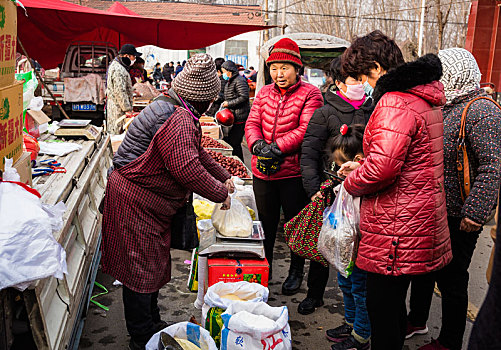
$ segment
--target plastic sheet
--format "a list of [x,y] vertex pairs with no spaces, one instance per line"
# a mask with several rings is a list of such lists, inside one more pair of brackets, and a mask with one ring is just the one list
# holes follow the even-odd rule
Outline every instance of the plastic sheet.
[[61,229],[63,222],[62,218],[66,208],[62,202],[54,206],[43,205],[39,198],[18,185],[12,183],[0,182],[0,242],[0,290],[11,286],[22,291],[28,287],[33,281],[54,275],[58,279],[63,279],[63,273],[67,273],[66,258],[66,253],[59,243],[54,239],[53,232]]

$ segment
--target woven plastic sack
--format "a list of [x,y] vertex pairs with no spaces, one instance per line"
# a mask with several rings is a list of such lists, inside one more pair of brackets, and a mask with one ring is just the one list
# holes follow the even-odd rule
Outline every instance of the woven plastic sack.
[[348,277],[351,273],[353,268],[356,256],[357,243],[359,234],[359,205],[357,200],[347,192],[342,183],[336,198],[331,206],[325,209],[323,216],[323,223],[318,240],[318,249],[328,262],[336,268],[344,277]]
[[325,266],[328,266],[328,263],[323,256],[317,249],[317,244],[323,220],[323,212],[332,202],[334,195],[332,190],[335,184],[330,180],[326,180],[321,186],[321,190],[323,194],[323,198],[317,198],[306,206],[298,215],[285,224],[284,231],[285,241],[294,253],[304,258],[321,263]]
[[151,338],[146,345],[146,350],[160,350],[158,346],[159,341],[161,332],[169,334],[172,338],[187,340],[192,343],[198,347],[202,350],[217,350],[216,344],[207,331],[198,325],[192,323],[186,322],[182,322],[170,326],[155,334]]
[[260,350],[264,349],[283,350],[292,350],[290,327],[288,323],[288,310],[286,306],[278,307],[272,307],[263,302],[252,303],[234,302],[221,317],[224,322],[224,326],[221,337],[221,350]]

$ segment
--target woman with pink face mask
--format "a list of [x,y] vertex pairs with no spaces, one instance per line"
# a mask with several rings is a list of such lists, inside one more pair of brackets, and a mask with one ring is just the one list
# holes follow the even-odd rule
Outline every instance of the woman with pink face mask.
[[[320,185],[326,178],[324,171],[330,169],[329,156],[326,152],[328,140],[339,134],[342,125],[360,124],[365,125],[368,121],[373,109],[371,98],[367,98],[365,94],[363,84],[352,77],[345,76],[341,70],[340,57],[332,61],[330,68],[330,74],[334,82],[325,93],[325,105],[315,111],[308,125],[302,146],[300,163],[303,185],[309,198],[313,200],[316,196],[320,196]],[[308,290],[307,297],[299,304],[298,312],[302,314],[309,314],[314,312],[316,308],[324,305],[323,298],[329,275],[328,268],[317,262],[311,261],[308,277]]]

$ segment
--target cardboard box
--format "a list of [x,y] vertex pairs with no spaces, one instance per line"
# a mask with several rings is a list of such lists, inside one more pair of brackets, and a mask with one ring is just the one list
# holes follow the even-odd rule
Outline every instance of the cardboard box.
[[210,137],[214,139],[222,139],[222,134],[223,136],[222,130],[220,126],[214,123],[213,125],[209,125],[201,126],[202,131],[202,135]]
[[23,149],[23,136],[22,132],[23,128],[23,88],[22,83],[17,83],[8,87],[0,88],[0,170],[3,171],[5,163],[4,158],[12,158],[15,163],[21,156]]
[[17,171],[20,176],[21,180],[21,182],[30,186],[32,186],[32,179],[31,156],[31,152],[23,152],[21,156],[13,165],[13,166]]
[[0,0],[0,88],[14,84],[15,78],[16,53],[17,41],[17,7],[11,0]]
[[221,281],[226,282],[237,282],[242,281],[255,282],[261,284],[266,287],[268,286],[269,272],[269,265],[266,259],[238,259],[216,258],[208,258],[208,287]]
[[46,124],[50,122],[50,118],[42,111],[28,110],[26,115],[25,124],[26,129],[30,135],[38,139],[44,131],[40,130],[40,126]]

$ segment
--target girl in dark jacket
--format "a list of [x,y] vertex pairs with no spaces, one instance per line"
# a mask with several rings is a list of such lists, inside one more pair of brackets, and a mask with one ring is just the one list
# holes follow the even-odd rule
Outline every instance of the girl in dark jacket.
[[[303,185],[308,196],[311,200],[320,195],[320,185],[326,179],[323,171],[329,168],[328,155],[325,151],[328,139],[339,134],[342,125],[361,124],[366,124],[373,109],[371,98],[366,100],[363,86],[356,79],[342,75],[340,58],[336,58],[331,62],[330,72],[335,82],[327,91],[325,97],[325,105],[315,111],[308,125],[302,146],[300,162]],[[323,295],[329,278],[329,269],[318,262],[311,261],[308,279],[308,290],[307,297],[298,305],[298,312],[302,314],[309,314],[315,311],[315,308],[323,305]]]
[[245,133],[245,124],[250,111],[249,92],[249,86],[245,78],[239,75],[237,66],[231,61],[225,61],[222,65],[222,78],[227,81],[224,91],[224,101],[221,106],[224,108],[228,108],[234,115],[235,121],[228,134],[224,139],[227,142],[233,147],[233,154],[239,157],[243,162],[243,154],[241,146],[242,140]]
[[[501,153],[501,110],[491,101],[484,99],[476,101],[469,107],[466,118],[466,146],[470,171],[471,187],[469,194],[462,194],[463,174],[459,172],[457,167],[458,153],[457,147],[462,113],[468,103],[475,98],[486,95],[480,87],[481,74],[476,61],[471,53],[461,48],[452,48],[439,51],[439,55],[443,68],[442,81],[447,101],[443,109],[444,123],[444,152],[445,190],[447,202],[447,212],[453,256],[451,263],[436,274],[435,278],[442,295],[442,326],[439,338],[421,348],[425,350],[444,349],[461,350],[465,328],[468,299],[468,270],[477,240],[496,203],[500,181]],[[428,293],[416,293],[414,289],[427,289],[420,285],[413,285],[411,303],[410,325],[408,335],[415,329],[425,329],[431,302],[435,280],[428,282]],[[463,163],[462,155],[458,158]]]

